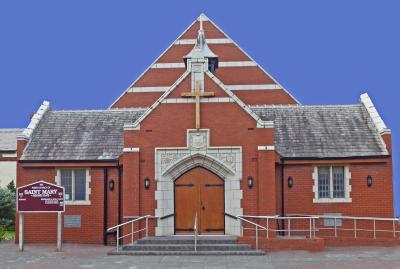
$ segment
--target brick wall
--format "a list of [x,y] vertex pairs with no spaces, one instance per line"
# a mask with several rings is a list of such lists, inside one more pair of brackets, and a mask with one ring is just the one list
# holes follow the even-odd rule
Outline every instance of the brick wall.
[[[64,215],[81,215],[81,228],[76,228],[63,228],[62,233],[63,242],[84,243],[90,243],[103,244],[104,206],[104,167],[79,167],[82,168],[89,168],[91,179],[90,185],[91,193],[89,197],[91,205],[66,205]],[[24,239],[26,243],[35,242],[52,243],[56,242],[57,221],[57,213],[25,213]],[[23,167],[18,163],[17,176],[17,187],[24,185],[40,180],[43,180],[55,184],[56,171],[57,167],[47,167],[39,168]],[[111,192],[108,188],[108,219],[107,228],[117,224],[118,220],[118,168],[108,168],[108,176],[109,180],[113,179],[115,183],[115,189]],[[16,240],[18,243],[18,224],[16,227]],[[113,236],[109,235],[109,241],[113,241]],[[15,222],[18,223],[18,215]]]
[[[243,156],[243,178],[241,182],[241,188],[243,192],[242,206],[245,214],[258,214],[260,206],[263,212],[275,214],[275,197],[273,191],[261,194],[259,186],[267,187],[274,184],[275,179],[274,170],[275,155],[273,151],[264,156],[259,154],[257,147],[261,145],[273,145],[273,128],[265,129],[256,128],[256,122],[241,108],[235,103],[201,103],[201,114],[202,128],[210,130],[210,146],[242,146]],[[142,215],[149,214],[154,215],[156,206],[154,193],[156,189],[155,174],[155,147],[186,147],[186,139],[187,129],[194,129],[195,121],[194,104],[161,104],[141,123],[139,131],[125,131],[125,147],[136,147],[140,148],[139,157],[139,190],[134,193],[140,196],[140,208],[134,210],[135,204],[124,201],[124,215],[129,215],[133,212],[138,212]],[[137,174],[126,173],[125,160],[126,153],[124,153],[124,184],[133,183]],[[253,176],[255,181],[252,190],[247,187],[247,176]],[[150,189],[146,191],[143,185],[145,177],[149,177],[151,181]],[[260,158],[264,161],[269,163],[267,167],[272,167],[272,169],[263,169],[266,165],[258,163]],[[133,199],[134,194],[130,191],[125,192]],[[260,175],[262,179],[262,186],[260,182]],[[129,157],[130,162],[134,160]],[[169,124],[159,124],[164,122]]]
[[[349,163],[351,176],[350,183],[352,190],[350,194],[352,201],[351,203],[313,203],[314,193],[312,188],[314,183],[312,176],[314,169],[314,165],[310,164],[305,164],[285,165],[285,212],[288,214],[307,214],[342,213],[343,215],[356,216],[393,217],[393,203],[392,180],[389,173],[388,161],[382,160],[384,162],[376,163]],[[295,181],[293,186],[290,190],[287,185],[287,179],[291,175]],[[367,175],[373,176],[373,186],[367,187]],[[343,160],[343,165],[347,162]]]

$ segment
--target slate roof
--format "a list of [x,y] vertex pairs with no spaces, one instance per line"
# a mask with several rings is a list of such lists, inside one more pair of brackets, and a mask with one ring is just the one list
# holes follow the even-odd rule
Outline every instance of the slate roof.
[[377,132],[369,122],[369,117],[365,109],[362,104],[356,104],[354,105],[320,106],[286,105],[268,106],[252,106],[252,110],[264,120],[270,120],[274,121],[275,131],[275,147],[277,151],[281,156],[289,158],[338,158],[368,156],[380,156],[388,154]]
[[18,129],[14,128],[12,129],[0,129],[0,151],[16,151],[17,147],[17,136],[22,133],[24,129]]
[[119,110],[94,110],[62,111],[47,111],[36,128],[20,160],[29,160],[33,161],[37,160],[44,161],[49,160],[53,161],[84,160],[116,160],[122,152],[123,148],[123,128],[124,124],[131,124],[145,111],[142,109],[123,109]]

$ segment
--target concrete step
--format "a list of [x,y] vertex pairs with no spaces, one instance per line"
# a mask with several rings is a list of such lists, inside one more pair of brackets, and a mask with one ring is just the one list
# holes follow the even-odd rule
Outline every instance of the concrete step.
[[[135,242],[137,244],[153,244],[151,245],[158,244],[186,244],[193,245],[194,243],[194,237],[192,236],[160,236],[158,237],[149,237],[140,239]],[[237,241],[236,237],[230,236],[200,236],[197,240],[198,245],[199,244],[235,244],[238,242]]]
[[[132,244],[134,245],[124,246],[122,250],[125,251],[190,251],[194,250],[194,244]],[[198,251],[233,251],[252,250],[251,246],[244,244],[200,244],[196,247]]]
[[110,255],[124,255],[139,256],[143,255],[164,256],[172,256],[170,255],[179,256],[187,255],[194,256],[206,256],[204,255],[211,256],[222,256],[245,255],[258,256],[265,255],[266,253],[262,251],[258,250],[254,250],[248,251],[242,250],[244,251],[196,251],[198,252],[192,251],[122,251],[116,252],[118,251],[112,251],[107,254]]
[[149,237],[140,239],[134,242],[134,244],[122,246],[119,252],[115,250],[107,253],[111,255],[264,255],[265,252],[252,249],[248,244],[239,244],[236,237],[232,236],[199,236],[197,240],[197,251],[194,251],[194,236],[160,236],[158,237]]

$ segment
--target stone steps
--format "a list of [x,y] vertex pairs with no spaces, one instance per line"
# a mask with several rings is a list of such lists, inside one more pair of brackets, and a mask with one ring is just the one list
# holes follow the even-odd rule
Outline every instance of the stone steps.
[[[132,245],[123,247],[123,251],[142,251],[140,250],[147,251],[190,251],[194,250],[194,244],[134,244]],[[244,244],[200,244],[196,247],[198,251],[205,251],[209,250],[222,251],[231,251],[240,250],[238,251],[247,250],[252,250],[251,246]]]
[[[136,241],[135,240],[135,244],[185,244],[194,245],[194,237],[192,236],[161,236],[157,237],[151,237],[140,239]],[[203,244],[237,244],[237,241],[235,237],[231,236],[199,236],[197,242],[198,245]]]
[[116,252],[118,251],[112,251],[107,254],[109,255],[116,255],[145,256],[189,256],[240,256],[258,256],[265,255],[265,252],[258,250],[253,250],[249,251],[196,251],[198,252],[192,251],[122,251]]
[[238,244],[236,237],[230,236],[199,236],[197,240],[197,251],[194,251],[194,236],[161,236],[159,237],[149,237],[140,239],[134,242],[134,244],[122,246],[119,252],[115,250],[108,253],[111,255],[264,255],[265,252],[252,249],[248,244]]

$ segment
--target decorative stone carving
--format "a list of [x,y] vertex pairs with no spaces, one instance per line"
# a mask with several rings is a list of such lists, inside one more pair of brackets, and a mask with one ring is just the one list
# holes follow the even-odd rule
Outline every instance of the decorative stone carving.
[[208,154],[214,157],[219,160],[223,163],[229,167],[234,171],[236,171],[236,166],[237,162],[236,157],[237,153],[236,152],[222,153],[214,153],[210,152]]
[[208,132],[204,130],[194,131],[190,130],[188,133],[188,146],[190,150],[200,151],[201,150],[206,150],[208,145]]
[[174,152],[173,152],[164,151],[160,152],[160,166],[162,174],[171,164],[172,164],[186,156],[189,155],[189,152],[178,152],[174,151]]

